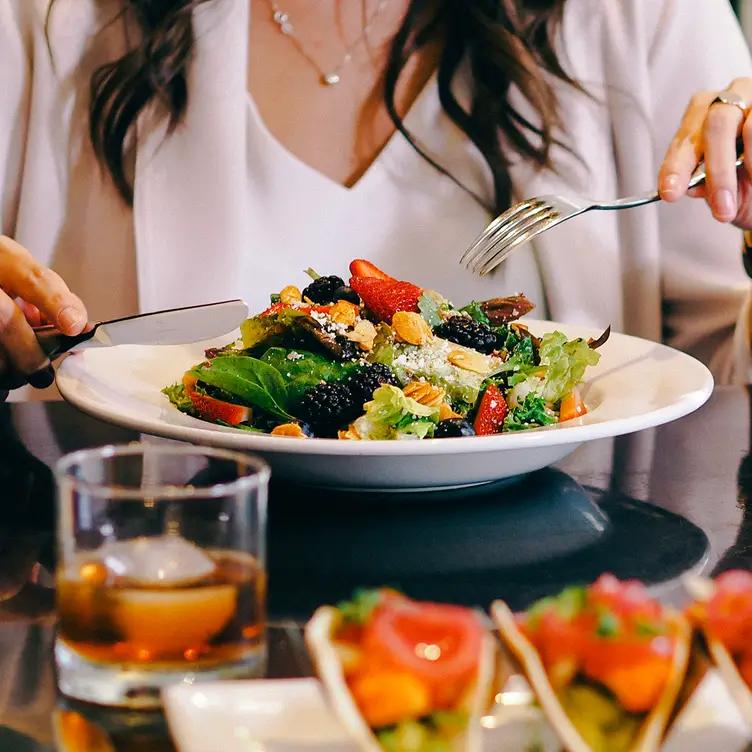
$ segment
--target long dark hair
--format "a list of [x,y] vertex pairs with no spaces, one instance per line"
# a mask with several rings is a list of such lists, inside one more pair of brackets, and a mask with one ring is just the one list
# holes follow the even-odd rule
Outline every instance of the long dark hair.
[[[438,170],[455,179],[423,149],[406,129],[395,107],[395,87],[408,59],[438,32],[444,36],[438,68],[439,99],[445,112],[479,149],[493,174],[495,210],[507,207],[510,200],[509,159],[519,154],[542,168],[551,166],[550,153],[559,124],[556,98],[550,82],[552,78],[574,85],[556,55],[554,40],[566,0],[412,0],[391,48],[385,72],[383,97],[388,111],[397,129]],[[206,0],[124,0],[124,11],[140,35],[126,55],[97,69],[91,79],[90,134],[95,153],[127,203],[132,203],[133,188],[126,171],[124,155],[130,134],[140,112],[155,99],[165,109],[172,130],[180,123],[188,102],[187,71],[194,47],[193,11]],[[452,83],[463,60],[468,62],[471,78],[470,109],[463,109],[452,91]],[[508,103],[508,93],[515,86],[536,112],[535,124]]]

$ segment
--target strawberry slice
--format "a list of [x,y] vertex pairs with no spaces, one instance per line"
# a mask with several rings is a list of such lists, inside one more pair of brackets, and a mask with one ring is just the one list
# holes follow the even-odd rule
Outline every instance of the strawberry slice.
[[371,277],[351,277],[350,285],[360,297],[366,307],[380,320],[390,322],[394,314],[399,311],[418,311],[418,301],[422,293],[422,289],[409,282]]
[[230,425],[235,425],[251,419],[252,413],[251,408],[223,401],[201,393],[196,389],[197,377],[188,371],[183,378],[183,384],[187,393],[191,400],[196,411],[202,419],[214,422],[221,421]]
[[499,388],[494,384],[489,384],[484,393],[477,411],[474,423],[474,428],[476,435],[489,435],[501,432],[503,423],[508,411],[508,407],[503,395]]
[[361,259],[355,259],[350,264],[349,269],[353,277],[361,277],[374,278],[384,280],[396,281],[394,277],[389,276],[369,261]]

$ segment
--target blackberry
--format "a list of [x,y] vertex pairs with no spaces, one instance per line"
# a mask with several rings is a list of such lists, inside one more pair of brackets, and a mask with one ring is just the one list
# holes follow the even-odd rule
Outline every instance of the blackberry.
[[314,280],[306,287],[302,291],[303,299],[307,298],[318,304],[325,304],[333,302],[334,298],[334,293],[337,289],[345,286],[344,281],[339,277],[335,275],[321,276]]
[[360,304],[360,298],[356,292],[351,287],[344,285],[335,290],[333,294],[333,300],[334,302],[342,300],[358,305]]
[[396,377],[390,368],[383,364],[369,364],[359,369],[348,377],[346,382],[352,393],[356,404],[362,405],[372,399],[373,393],[380,385],[387,384],[399,387],[400,385]]
[[301,400],[297,412],[298,416],[311,427],[315,435],[326,437],[336,436],[337,429],[345,426],[360,413],[359,407],[355,402],[350,388],[345,383],[323,383],[315,386],[306,391]]
[[465,347],[471,348],[486,354],[493,352],[497,347],[497,335],[488,325],[474,320],[467,316],[455,315],[433,329],[437,336]]
[[475,431],[472,425],[465,419],[448,419],[439,422],[436,427],[434,434],[434,438],[450,438],[474,436]]

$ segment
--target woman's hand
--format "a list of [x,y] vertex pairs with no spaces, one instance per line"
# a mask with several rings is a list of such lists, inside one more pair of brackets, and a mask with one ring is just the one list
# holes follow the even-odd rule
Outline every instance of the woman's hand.
[[0,235],[0,391],[5,398],[8,389],[16,388],[28,382],[39,388],[49,387],[54,377],[49,361],[39,346],[32,328],[46,322],[52,323],[65,334],[76,335],[87,326],[87,312],[81,300],[71,292],[58,274],[38,263],[26,249],[10,238]]
[[[722,222],[731,222],[743,229],[752,229],[752,158],[746,161],[743,167],[736,169],[735,162],[737,158],[736,143],[739,136],[743,137],[745,154],[752,155],[752,116],[735,105],[713,102],[719,92],[701,91],[692,97],[659,171],[659,192],[665,201],[676,201],[685,194],[706,199],[715,219]],[[733,81],[729,88],[745,102],[752,105],[752,78],[741,78]],[[687,192],[688,182],[698,162],[705,159],[707,175],[705,183]]]

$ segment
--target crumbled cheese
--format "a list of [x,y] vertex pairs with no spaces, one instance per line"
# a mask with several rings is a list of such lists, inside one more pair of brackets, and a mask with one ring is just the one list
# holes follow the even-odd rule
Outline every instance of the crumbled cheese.
[[287,356],[287,359],[291,361],[295,361],[299,360],[303,358],[303,355],[295,351],[291,351]]

